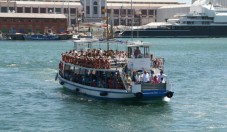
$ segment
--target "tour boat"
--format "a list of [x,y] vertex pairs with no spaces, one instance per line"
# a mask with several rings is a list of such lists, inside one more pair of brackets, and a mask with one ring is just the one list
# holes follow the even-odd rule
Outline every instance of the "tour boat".
[[[174,92],[172,92],[167,77],[164,72],[164,59],[155,57],[150,53],[150,44],[146,44],[142,42],[127,42],[123,43],[122,41],[117,41],[113,42],[107,46],[106,50],[99,47],[95,48],[95,46],[104,44],[100,42],[88,40],[89,41],[81,40],[74,41],[74,48],[68,52],[62,53],[62,59],[60,60],[58,73],[56,75],[55,80],[58,79],[60,84],[65,88],[76,93],[80,93],[97,99],[106,100],[118,100],[141,101],[146,101],[148,100],[170,98],[172,97]],[[108,48],[113,47],[114,44],[119,45],[120,49],[113,49],[111,50]]]

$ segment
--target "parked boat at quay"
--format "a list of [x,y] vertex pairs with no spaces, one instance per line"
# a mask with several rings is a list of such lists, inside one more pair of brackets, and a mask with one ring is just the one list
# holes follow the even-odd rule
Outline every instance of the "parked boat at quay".
[[8,34],[4,35],[6,36],[8,40],[68,40],[72,39],[72,34],[52,34],[54,35],[47,34],[49,35],[45,34],[27,34],[16,33],[12,34]]
[[[98,99],[107,100],[119,100],[140,101],[144,101],[156,99],[162,99],[166,97],[170,98],[173,96],[173,92],[170,90],[169,83],[167,77],[164,73],[164,58],[156,58],[150,53],[150,45],[139,42],[127,42],[124,46],[127,50],[122,50],[114,49],[110,50],[107,44],[107,50],[103,50],[100,48],[95,48],[94,44],[95,45],[103,45],[103,43],[95,41],[83,41],[77,40],[74,44],[74,49],[71,50],[62,54],[62,58],[59,64],[59,71],[56,75],[56,80],[58,79],[60,84],[67,89],[74,92],[84,94]],[[114,44],[120,44],[115,41]]]
[[127,30],[123,31],[115,36],[115,37],[124,38],[130,38],[133,34],[133,37],[149,38],[158,37],[227,37],[227,9],[223,8],[219,5],[215,5],[212,3],[206,0],[198,0],[194,2],[190,8],[190,13],[188,14],[183,15],[179,15],[174,19],[168,19],[167,22],[161,23],[152,23],[142,26],[137,27],[133,27],[133,30]]

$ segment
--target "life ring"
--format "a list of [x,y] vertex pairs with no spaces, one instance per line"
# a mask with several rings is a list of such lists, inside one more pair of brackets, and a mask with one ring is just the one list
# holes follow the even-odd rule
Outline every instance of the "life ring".
[[62,85],[65,83],[62,81],[59,83]]
[[172,97],[174,92],[167,92],[166,95],[169,99],[170,98]]
[[108,94],[109,93],[105,91],[101,91],[103,92],[100,92],[100,96],[107,96]]
[[81,90],[78,88],[77,87],[75,91],[78,92]]
[[138,92],[134,95],[138,98],[142,98],[143,97],[143,93],[139,92]]

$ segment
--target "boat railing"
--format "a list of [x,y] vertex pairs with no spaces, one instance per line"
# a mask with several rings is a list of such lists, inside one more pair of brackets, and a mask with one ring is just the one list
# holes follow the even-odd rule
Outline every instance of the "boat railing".
[[112,59],[108,60],[110,61],[110,67],[112,68],[123,67],[125,63],[126,65],[127,62],[125,58],[121,58],[119,59]]
[[121,79],[126,90],[128,91],[126,83],[124,79],[125,73],[121,71],[119,71]]

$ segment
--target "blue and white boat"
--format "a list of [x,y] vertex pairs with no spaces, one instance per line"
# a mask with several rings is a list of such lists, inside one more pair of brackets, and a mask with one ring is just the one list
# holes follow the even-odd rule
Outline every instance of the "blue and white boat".
[[27,34],[23,35],[24,39],[27,40],[59,40],[59,36],[54,34],[46,34],[48,35],[42,34],[36,34],[32,35]]
[[[94,48],[93,42],[100,46],[100,42],[95,41],[74,41],[74,49],[68,52],[62,53],[62,58],[59,64],[59,71],[56,75],[56,80],[58,79],[60,84],[65,88],[76,93],[80,93],[92,97],[99,99],[106,100],[118,100],[141,101],[147,101],[155,99],[159,99],[170,98],[173,96],[167,77],[164,73],[164,58],[156,58],[150,53],[150,45],[141,42],[135,43],[128,42],[124,44],[125,50],[103,50],[100,48]],[[150,79],[157,77],[161,77],[157,83]],[[133,51],[139,49],[140,51],[138,55],[134,54]],[[148,72],[145,74],[144,72]]]

